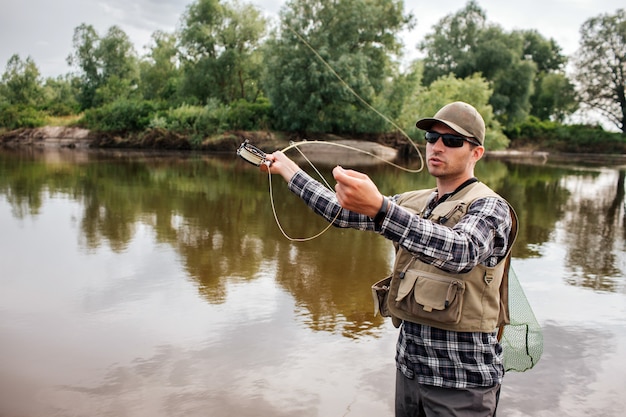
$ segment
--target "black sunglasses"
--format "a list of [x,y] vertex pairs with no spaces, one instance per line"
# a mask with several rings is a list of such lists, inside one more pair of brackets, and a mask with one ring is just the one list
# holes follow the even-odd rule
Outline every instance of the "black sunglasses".
[[425,135],[425,139],[428,143],[435,144],[441,136],[444,146],[454,148],[462,147],[464,142],[466,141],[473,145],[482,146],[476,141],[474,141],[462,136],[451,134],[442,134],[437,132],[431,131],[427,131]]

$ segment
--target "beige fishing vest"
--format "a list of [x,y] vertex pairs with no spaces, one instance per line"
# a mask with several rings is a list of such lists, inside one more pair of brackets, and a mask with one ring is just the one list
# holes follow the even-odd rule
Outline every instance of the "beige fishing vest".
[[[467,273],[449,273],[421,261],[402,248],[397,248],[393,274],[384,286],[388,292],[385,306],[380,305],[381,314],[394,317],[394,324],[399,325],[399,319],[427,325],[447,330],[473,332],[493,332],[498,327],[509,323],[508,290],[508,276],[511,254],[511,249],[517,234],[517,216],[509,204],[512,220],[512,228],[509,238],[507,253],[503,260],[494,267],[489,267],[479,264]],[[452,228],[466,213],[472,202],[483,197],[501,197],[484,184],[476,182],[467,186],[437,206],[427,218],[435,222]],[[433,190],[423,190],[402,194],[397,202],[401,206],[423,217],[426,205]]]

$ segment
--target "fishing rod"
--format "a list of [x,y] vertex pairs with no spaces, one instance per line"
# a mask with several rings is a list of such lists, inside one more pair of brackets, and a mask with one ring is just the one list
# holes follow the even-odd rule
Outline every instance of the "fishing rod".
[[[318,140],[309,141],[309,139],[297,142],[290,142],[289,146],[279,150],[284,153],[291,149],[296,149],[302,153],[300,147],[303,145],[316,145],[320,144],[333,146],[354,151],[370,156],[396,168],[410,172],[420,172],[423,167],[418,170],[412,170],[397,164],[371,152],[359,148],[354,146],[348,145],[342,143]],[[270,162],[266,158],[267,155],[264,151],[252,144],[246,139],[239,147],[236,154],[246,161],[258,167],[263,164],[267,164],[269,167]]]

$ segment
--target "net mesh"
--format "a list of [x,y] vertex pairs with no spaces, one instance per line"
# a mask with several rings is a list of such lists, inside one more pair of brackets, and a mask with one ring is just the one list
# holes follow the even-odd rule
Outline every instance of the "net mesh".
[[543,352],[543,334],[525,294],[513,269],[514,268],[510,268],[509,275],[509,296],[510,324],[505,326],[500,342],[504,351],[504,366],[506,371],[513,371],[522,372],[530,369],[536,365],[540,358]]

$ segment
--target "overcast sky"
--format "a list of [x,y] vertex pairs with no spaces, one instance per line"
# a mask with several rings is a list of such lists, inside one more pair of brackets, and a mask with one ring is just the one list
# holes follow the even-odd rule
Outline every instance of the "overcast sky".
[[[178,25],[181,15],[192,0],[0,0],[0,74],[5,72],[7,60],[14,54],[18,54],[24,61],[30,55],[44,77],[62,75],[71,71],[65,60],[72,51],[72,38],[74,29],[82,23],[92,25],[100,36],[104,36],[109,27],[117,25],[131,38],[138,53],[143,54],[152,34],[158,30],[173,32]],[[518,29],[536,29],[545,37],[555,39],[566,55],[572,54],[578,47],[579,30],[584,21],[591,17],[606,13],[613,13],[624,6],[624,0],[529,0],[523,1],[479,0],[478,4],[487,14],[488,22],[498,24],[507,30]],[[405,9],[412,12],[417,19],[417,25],[411,32],[403,35],[407,55],[411,57],[418,56],[415,46],[425,34],[431,32],[434,24],[444,16],[462,9],[468,0],[405,0]],[[242,3],[252,3],[271,16],[275,16],[285,2],[282,0],[241,0]]]

